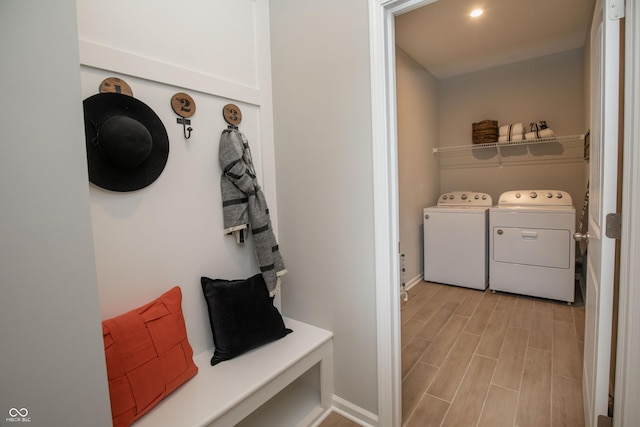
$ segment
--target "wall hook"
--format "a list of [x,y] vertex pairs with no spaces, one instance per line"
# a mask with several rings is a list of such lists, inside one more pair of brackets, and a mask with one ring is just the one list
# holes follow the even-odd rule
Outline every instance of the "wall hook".
[[192,123],[188,118],[194,114],[196,110],[196,106],[194,100],[188,94],[180,92],[173,95],[171,99],[171,104],[173,111],[181,117],[177,117],[177,123],[183,125],[183,132],[185,139],[189,139],[193,130],[192,126],[186,127]]
[[178,119],[177,117],[177,123],[183,125],[183,132],[185,139],[189,139],[191,135],[191,131],[194,129],[190,126],[188,128],[185,126],[190,125],[191,121],[188,119],[179,117]]

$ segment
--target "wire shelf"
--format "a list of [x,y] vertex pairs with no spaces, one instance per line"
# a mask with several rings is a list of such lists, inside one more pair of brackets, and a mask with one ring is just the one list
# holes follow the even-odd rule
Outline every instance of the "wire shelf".
[[516,165],[567,163],[581,162],[585,160],[585,151],[584,140],[585,136],[581,135],[563,136],[511,142],[500,142],[460,146],[434,148],[433,151],[442,169],[484,167]]

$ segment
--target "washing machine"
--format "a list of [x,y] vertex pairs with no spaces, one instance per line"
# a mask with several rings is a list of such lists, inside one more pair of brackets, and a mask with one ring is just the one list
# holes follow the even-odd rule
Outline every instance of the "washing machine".
[[466,191],[456,191],[443,194],[439,197],[437,205],[424,209],[424,280],[427,281],[478,289],[486,290],[488,282],[488,216],[492,201],[491,195],[485,193]]
[[570,195],[566,192],[557,190],[524,190],[504,192],[499,198],[497,205],[491,208],[489,213],[490,233],[490,281],[489,288],[493,291],[498,291],[564,301],[573,303],[575,295],[575,243],[573,239],[576,218],[575,211]]

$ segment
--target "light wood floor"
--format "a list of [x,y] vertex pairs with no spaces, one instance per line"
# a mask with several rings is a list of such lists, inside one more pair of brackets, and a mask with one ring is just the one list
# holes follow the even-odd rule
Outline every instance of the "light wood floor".
[[[402,401],[403,427],[447,426],[536,427],[584,427],[581,386],[584,327],[584,307],[570,306],[562,302],[455,287],[425,282],[421,282],[411,288],[409,302],[402,302]],[[351,427],[357,424],[333,412],[319,427]]]
[[564,427],[584,425],[581,387],[584,326],[584,307],[573,307],[561,302],[468,289],[425,282],[420,282],[411,289],[409,301],[402,304],[402,325],[403,425],[408,427],[419,426],[473,426]]
[[335,412],[331,412],[317,427],[359,427],[359,424],[354,422],[343,416]]

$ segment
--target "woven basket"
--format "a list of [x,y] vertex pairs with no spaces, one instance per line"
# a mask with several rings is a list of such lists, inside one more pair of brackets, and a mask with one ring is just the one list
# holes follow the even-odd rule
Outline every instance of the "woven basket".
[[498,121],[494,120],[485,120],[477,123],[472,123],[472,140],[473,144],[477,144],[492,143],[498,141],[499,129],[498,125]]

